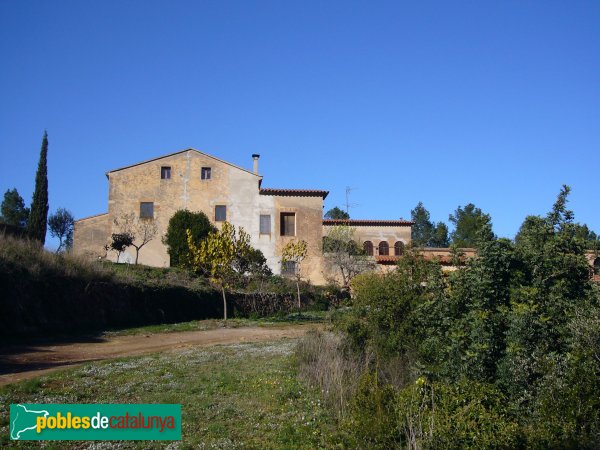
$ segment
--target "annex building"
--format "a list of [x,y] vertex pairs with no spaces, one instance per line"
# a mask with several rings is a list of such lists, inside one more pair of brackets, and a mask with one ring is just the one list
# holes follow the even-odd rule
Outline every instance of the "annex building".
[[[323,284],[330,275],[323,261],[322,242],[328,228],[342,223],[354,227],[356,239],[375,260],[384,264],[403,252],[405,246],[410,243],[412,222],[403,220],[386,221],[380,220],[360,220],[340,221],[323,219],[323,202],[329,191],[314,189],[291,189],[263,187],[263,177],[258,170],[259,154],[252,155],[253,165],[252,170],[240,167],[194,149],[187,149],[106,172],[109,185],[107,212],[78,220],[75,224],[73,251],[77,254],[116,261],[116,254],[104,250],[115,230],[114,220],[126,214],[134,214],[141,219],[155,221],[158,231],[157,236],[141,249],[138,263],[167,268],[170,264],[167,248],[162,242],[170,219],[177,210],[203,211],[217,227],[224,221],[243,228],[251,236],[251,245],[263,253],[271,270],[276,274],[282,274],[281,251],[290,240],[301,239],[308,243],[308,254],[301,266],[302,276],[316,284]],[[119,262],[134,262],[135,250],[129,249],[120,256]]]

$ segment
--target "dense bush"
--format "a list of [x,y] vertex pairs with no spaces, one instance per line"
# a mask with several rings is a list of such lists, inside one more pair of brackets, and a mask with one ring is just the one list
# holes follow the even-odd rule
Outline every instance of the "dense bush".
[[216,230],[204,212],[193,212],[186,210],[179,210],[170,218],[166,234],[163,239],[163,243],[168,247],[168,251],[170,258],[170,265],[174,267],[189,267],[190,263],[190,252],[187,241],[186,229],[190,231],[195,242],[199,242],[207,236],[212,231]]
[[[336,322],[357,359],[366,361],[349,404],[351,412],[340,423],[347,431],[350,446],[362,448],[598,448],[600,443],[600,292],[590,281],[590,272],[584,254],[585,243],[580,237],[571,212],[565,208],[568,190],[565,186],[547,217],[527,217],[514,243],[494,236],[489,224],[479,230],[477,257],[445,278],[437,268],[411,253],[402,258],[395,272],[387,274],[367,274],[356,277],[353,283],[354,297],[352,310]],[[308,364],[312,358],[305,356],[299,363]]]

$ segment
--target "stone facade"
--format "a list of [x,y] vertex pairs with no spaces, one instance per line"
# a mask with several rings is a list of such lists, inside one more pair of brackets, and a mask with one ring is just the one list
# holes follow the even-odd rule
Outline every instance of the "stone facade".
[[[302,276],[316,283],[324,282],[321,253],[323,201],[328,191],[311,190],[261,189],[262,177],[258,173],[258,155],[254,155],[254,171],[250,171],[193,149],[182,151],[111,171],[106,174],[109,184],[108,213],[78,220],[75,225],[73,252],[96,258],[116,259],[114,252],[107,253],[104,249],[112,234],[118,232],[114,224],[114,219],[133,213],[136,217],[149,212],[158,229],[158,235],[140,250],[139,263],[152,266],[165,267],[170,264],[167,248],[162,242],[170,219],[177,210],[203,211],[218,227],[222,218],[216,215],[224,213],[224,218],[236,227],[241,226],[250,234],[252,246],[262,251],[271,270],[278,275],[281,271],[281,249],[292,239],[304,239],[308,245],[308,255],[301,266]],[[282,235],[281,215],[288,216],[288,222],[293,218],[293,235]],[[120,262],[131,262],[135,260],[135,249],[129,248],[120,256]],[[267,228],[265,222],[261,233],[261,217],[271,225]]]
[[412,222],[403,220],[323,220],[324,235],[327,235],[329,228],[336,226],[350,226],[353,230],[354,238],[365,250],[368,255],[376,257],[380,255],[398,256],[403,253],[404,248],[411,243],[411,238]]
[[107,257],[107,252],[104,247],[108,243],[109,229],[109,217],[108,213],[105,213],[77,220],[74,225],[74,238],[73,253],[85,256],[91,259],[103,259]]
[[[292,240],[307,241],[308,253],[300,268],[302,277],[320,285],[333,276],[324,263],[322,248],[323,237],[330,227],[340,223],[330,220],[323,220],[323,202],[329,192],[320,190],[274,189],[261,187],[263,177],[258,174],[258,155],[253,155],[254,167],[252,171],[234,165],[194,149],[185,150],[106,172],[109,184],[108,213],[78,220],[75,225],[73,252],[95,258],[106,258],[116,262],[116,253],[104,250],[112,234],[120,232],[113,221],[128,214],[137,217],[147,216],[157,226],[157,236],[141,249],[138,262],[146,265],[164,267],[171,265],[168,252],[162,240],[167,230],[169,220],[177,210],[203,211],[218,228],[223,219],[238,227],[242,227],[250,234],[252,246],[262,251],[273,273],[282,274],[281,257],[283,247]],[[412,222],[406,221],[377,221],[353,220],[342,222],[355,228],[355,237],[360,245],[370,241],[373,246],[372,254],[377,261],[387,243],[388,255],[394,255],[410,243]],[[119,262],[134,262],[136,250],[129,247],[120,257]]]

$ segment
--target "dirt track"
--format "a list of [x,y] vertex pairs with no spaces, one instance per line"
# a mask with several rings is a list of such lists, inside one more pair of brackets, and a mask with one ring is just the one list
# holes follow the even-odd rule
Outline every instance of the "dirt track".
[[92,338],[84,342],[75,340],[64,343],[54,343],[0,347],[0,386],[35,377],[63,368],[88,362],[127,356],[132,356],[171,350],[185,347],[262,341],[286,338],[294,338],[304,335],[308,329],[315,327],[315,325],[295,325],[280,327],[257,327],[221,328],[212,330],[164,333]]

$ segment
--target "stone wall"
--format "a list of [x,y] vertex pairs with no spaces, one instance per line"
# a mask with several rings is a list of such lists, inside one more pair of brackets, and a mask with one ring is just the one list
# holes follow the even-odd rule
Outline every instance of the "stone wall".
[[[204,212],[218,228],[221,222],[215,222],[215,206],[226,206],[227,215],[226,220],[237,227],[242,227],[251,235],[251,245],[262,251],[271,270],[278,275],[281,270],[281,250],[290,239],[305,239],[308,244],[308,257],[302,265],[303,276],[315,283],[322,282],[321,263],[322,221],[323,197],[318,195],[261,195],[259,186],[262,176],[194,150],[188,150],[138,164],[108,172],[109,185],[108,214],[76,221],[74,244],[76,253],[98,256],[111,235],[120,231],[114,224],[114,219],[131,213],[137,219],[140,215],[140,203],[153,202],[153,220],[158,230],[156,237],[141,249],[138,262],[150,266],[166,267],[170,265],[167,249],[162,240],[166,233],[169,221],[175,212],[181,209]],[[296,216],[296,237],[280,236],[280,212],[294,212]],[[269,215],[271,219],[271,233],[260,234],[260,215]],[[120,257],[120,262],[134,262],[136,249],[130,247]],[[211,171],[210,179],[201,179],[202,167],[209,167]],[[162,167],[170,167],[170,176],[167,180],[160,177]],[[115,261],[117,255],[113,252],[103,256]]]
[[108,213],[98,215],[93,216],[76,221],[74,225],[74,238],[73,253],[79,255],[85,256],[91,259],[106,259],[107,253],[104,247],[109,241],[110,232],[109,217]]

